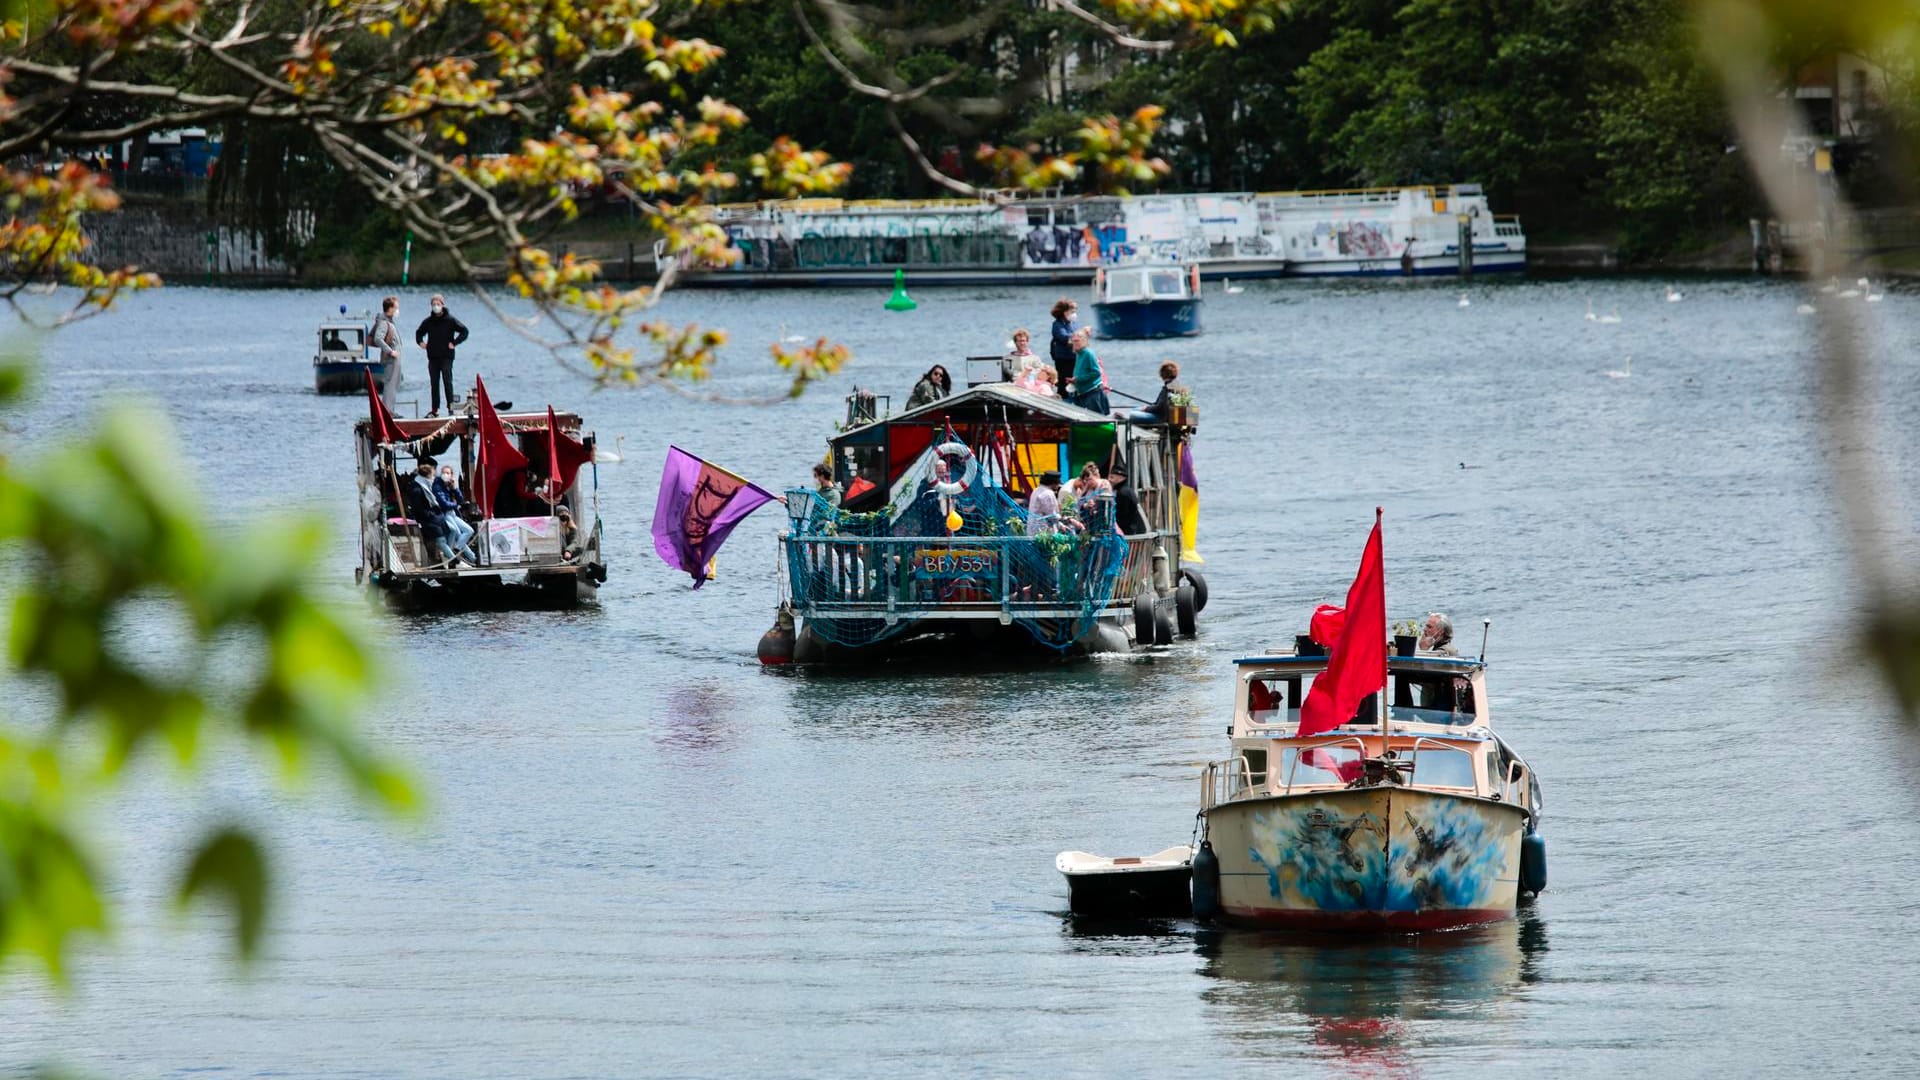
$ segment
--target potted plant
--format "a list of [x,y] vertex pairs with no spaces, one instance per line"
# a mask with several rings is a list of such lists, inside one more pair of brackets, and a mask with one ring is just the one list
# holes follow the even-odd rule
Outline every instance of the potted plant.
[[1420,632],[1418,621],[1411,619],[1403,619],[1393,624],[1392,631],[1395,655],[1406,657],[1415,655]]
[[1171,426],[1190,428],[1197,426],[1198,412],[1191,390],[1184,387],[1173,387],[1169,394],[1169,403],[1170,409],[1168,422]]

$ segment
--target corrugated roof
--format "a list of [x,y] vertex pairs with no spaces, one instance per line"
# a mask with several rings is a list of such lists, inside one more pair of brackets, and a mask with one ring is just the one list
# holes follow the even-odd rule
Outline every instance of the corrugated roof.
[[961,419],[977,411],[982,419],[999,419],[1002,410],[1019,410],[1018,419],[1043,418],[1077,424],[1112,423],[1114,418],[1069,403],[1057,397],[1046,396],[1004,382],[984,384],[847,431],[835,437],[835,441],[879,425],[924,419],[931,420],[956,413]]

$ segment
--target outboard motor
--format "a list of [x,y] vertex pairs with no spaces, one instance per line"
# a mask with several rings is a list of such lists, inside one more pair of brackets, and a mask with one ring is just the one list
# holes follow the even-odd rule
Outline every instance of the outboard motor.
[[1209,840],[1203,840],[1191,863],[1192,912],[1196,918],[1209,919],[1217,917],[1221,911],[1220,884],[1220,866]]

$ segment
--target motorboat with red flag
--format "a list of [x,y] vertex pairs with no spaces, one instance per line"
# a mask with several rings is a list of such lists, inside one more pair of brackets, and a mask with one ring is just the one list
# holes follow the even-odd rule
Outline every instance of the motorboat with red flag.
[[[361,561],[355,577],[400,608],[566,607],[592,600],[605,577],[594,437],[577,414],[546,407],[539,411],[498,411],[478,378],[464,414],[441,418],[394,418],[368,380],[369,415],[353,425],[360,510]],[[439,483],[443,467],[451,470],[452,483]]]
[[1527,763],[1492,728],[1483,639],[1480,658],[1455,656],[1449,638],[1398,636],[1388,650],[1380,533],[1377,523],[1345,609],[1323,608],[1291,652],[1236,659],[1230,757],[1205,767],[1200,812],[1203,841],[1192,862],[1194,914],[1230,922],[1277,928],[1396,931],[1437,930],[1508,919],[1523,893],[1539,893],[1546,885],[1545,843],[1539,831],[1542,805],[1540,783]]

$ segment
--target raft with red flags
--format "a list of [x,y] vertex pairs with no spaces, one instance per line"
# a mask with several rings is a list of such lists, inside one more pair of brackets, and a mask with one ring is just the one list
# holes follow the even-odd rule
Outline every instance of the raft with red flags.
[[355,577],[397,606],[443,608],[570,606],[591,600],[606,577],[594,437],[579,415],[547,405],[539,411],[516,412],[497,409],[482,379],[477,377],[465,411],[448,417],[395,417],[382,400],[376,382],[367,378],[368,416],[354,424],[360,503],[361,562]]

